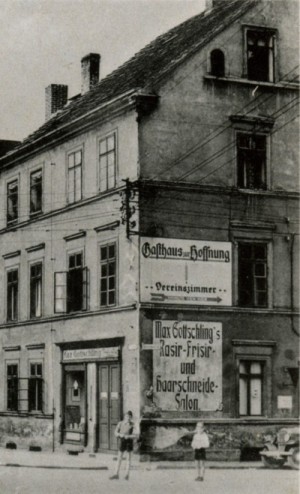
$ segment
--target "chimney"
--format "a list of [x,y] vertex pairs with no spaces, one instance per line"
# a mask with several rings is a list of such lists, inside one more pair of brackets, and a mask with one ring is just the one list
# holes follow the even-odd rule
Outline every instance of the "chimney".
[[82,58],[81,63],[81,94],[85,94],[87,92],[99,82],[100,60],[100,55],[95,53],[91,53]]
[[45,90],[46,104],[45,113],[46,121],[48,121],[57,111],[61,109],[66,105],[68,98],[68,86],[59,84],[50,84]]

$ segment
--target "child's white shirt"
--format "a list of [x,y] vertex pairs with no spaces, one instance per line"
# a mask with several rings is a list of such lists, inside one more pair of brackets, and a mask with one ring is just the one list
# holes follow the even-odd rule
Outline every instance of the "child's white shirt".
[[206,433],[204,432],[198,433],[200,432],[196,432],[194,435],[191,446],[194,449],[208,448],[209,446],[209,439]]

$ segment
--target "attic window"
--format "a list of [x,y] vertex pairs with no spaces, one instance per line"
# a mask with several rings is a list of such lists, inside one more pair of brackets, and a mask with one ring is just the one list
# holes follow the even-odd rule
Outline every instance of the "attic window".
[[274,60],[275,38],[275,33],[273,30],[261,28],[246,28],[245,36],[246,46],[246,62],[247,76],[249,80],[254,80],[268,82],[274,82]]
[[223,51],[219,49],[215,49],[211,52],[210,57],[210,63],[211,75],[218,77],[224,77],[225,73],[225,59]]

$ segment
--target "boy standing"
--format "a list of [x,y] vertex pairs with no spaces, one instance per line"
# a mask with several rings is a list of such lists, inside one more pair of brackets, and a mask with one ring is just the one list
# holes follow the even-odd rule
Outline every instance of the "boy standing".
[[133,434],[134,424],[132,420],[133,415],[131,411],[129,411],[124,415],[123,421],[119,422],[117,426],[115,431],[115,435],[119,440],[119,447],[117,463],[115,474],[110,477],[111,480],[115,479],[119,479],[119,473],[121,464],[123,457],[123,453],[127,451],[127,455],[126,472],[125,479],[128,480],[129,478],[129,474],[131,461],[131,457],[133,448]]
[[197,474],[196,481],[204,481],[205,464],[206,454],[206,450],[209,446],[209,438],[204,430],[204,426],[203,422],[198,422],[194,434],[193,440],[191,445],[195,452],[195,462],[197,470]]

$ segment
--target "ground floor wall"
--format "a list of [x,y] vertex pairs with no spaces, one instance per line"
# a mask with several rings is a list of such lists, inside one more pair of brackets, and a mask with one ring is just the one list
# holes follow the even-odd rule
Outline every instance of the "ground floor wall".
[[0,388],[0,443],[2,447],[8,445],[20,448],[36,447],[49,450],[54,450],[63,446],[94,451],[117,450],[117,445],[114,431],[125,410],[131,409],[138,423],[140,410],[139,395],[139,337],[137,312],[133,306],[105,313],[57,319],[36,324],[3,328],[0,332],[1,371]]
[[265,435],[276,433],[279,428],[296,424],[299,416],[299,337],[295,332],[289,315],[273,311],[219,310],[214,311],[152,306],[141,311],[140,321],[141,339],[140,377],[141,381],[141,421],[142,439],[141,454],[146,457],[177,458],[191,458],[192,452],[191,446],[192,434],[197,421],[204,421],[211,445],[207,456],[212,459],[240,459],[249,448],[253,452],[262,448]]

